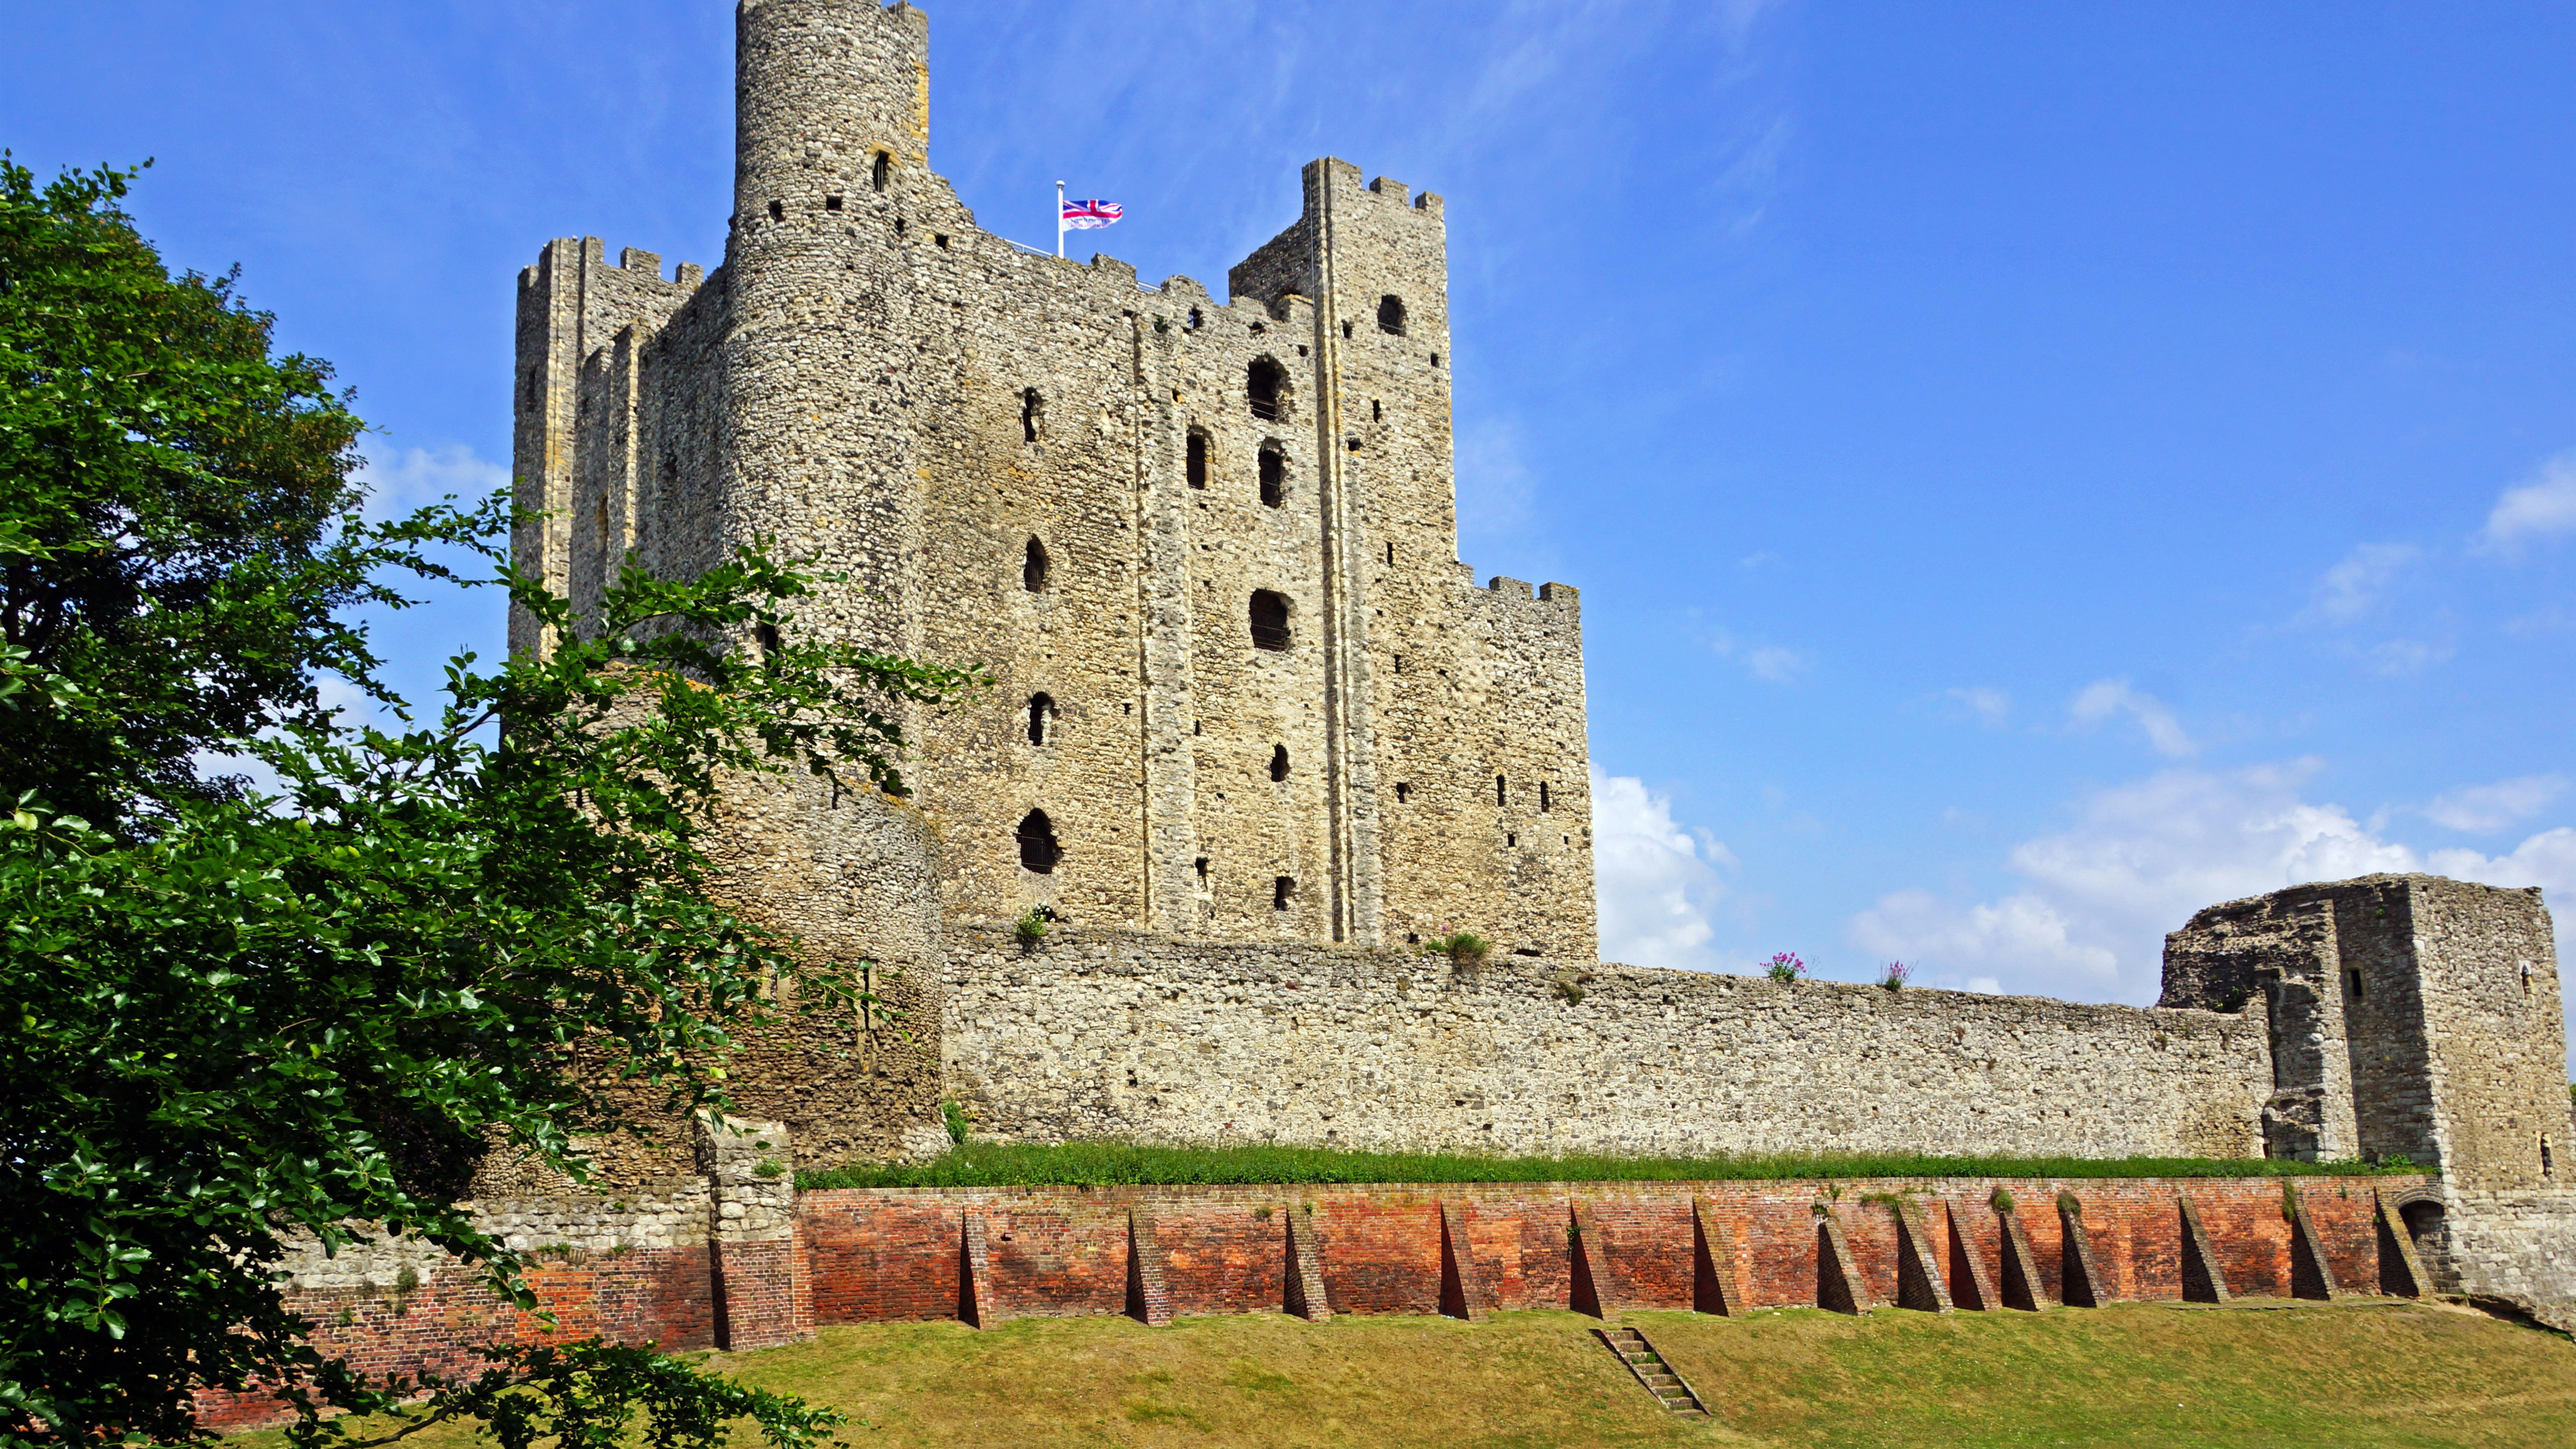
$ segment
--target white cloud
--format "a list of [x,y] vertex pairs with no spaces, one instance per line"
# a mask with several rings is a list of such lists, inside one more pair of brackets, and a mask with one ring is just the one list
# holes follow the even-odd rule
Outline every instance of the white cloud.
[[2010,696],[2001,689],[1980,686],[1948,689],[1943,693],[1943,699],[1965,710],[1987,727],[1999,727],[2005,723],[2010,713]]
[[2082,799],[2071,828],[2021,843],[2008,860],[2022,887],[1996,900],[1962,905],[1920,890],[1893,892],[1853,919],[1853,941],[1875,952],[1919,961],[1933,972],[1987,972],[2016,990],[2072,997],[2152,1001],[2160,987],[2162,936],[2203,907],[2296,884],[2372,873],[2427,870],[2494,884],[2576,888],[2576,831],[2561,829],[2534,836],[2509,856],[2491,858],[2466,849],[2420,854],[2383,837],[2339,805],[2304,800],[2303,787],[2318,771],[2317,761],[2307,760],[2223,772],[2177,767]]
[[[2071,940],[2067,919],[2051,903],[2027,893],[1961,910],[1926,891],[1910,890],[1889,893],[1854,919],[1850,933],[1854,943],[1872,954],[1935,965],[1999,965],[2069,983],[2090,982],[2096,996],[2114,983],[2117,961],[2110,949]],[[1966,989],[2000,990],[2000,978],[1990,975],[1971,978]]]
[[1780,646],[1747,644],[1720,630],[1711,642],[1712,651],[1720,658],[1739,665],[1755,678],[1771,683],[1784,684],[1793,682],[1812,667],[1812,658],[1801,651]]
[[2551,774],[2516,777],[2485,785],[2466,787],[2440,795],[2421,812],[2434,822],[2454,830],[2476,833],[2495,832],[2538,813],[2565,791],[2567,781],[2564,776]]
[[1727,892],[1717,868],[1735,864],[1732,854],[1712,837],[1683,829],[1672,819],[1670,798],[1650,792],[1639,778],[1606,776],[1595,770],[1591,779],[1596,884],[1601,958],[1638,966],[1711,969],[1718,963],[1707,947],[1713,935],[1710,910]]
[[2079,725],[2093,725],[2122,712],[2134,718],[2158,753],[2173,757],[2187,757],[2197,753],[2197,746],[2189,737],[2170,708],[2153,697],[2134,689],[2126,679],[2106,679],[2085,687],[2070,705],[2070,716]]
[[395,517],[454,494],[460,507],[470,508],[490,493],[510,485],[509,468],[483,459],[467,445],[452,442],[437,449],[410,447],[381,457],[370,451],[356,476],[369,493],[369,513],[379,517]]
[[2313,586],[2310,602],[2299,618],[2304,622],[2348,625],[2376,611],[2384,601],[2386,590],[2397,574],[2421,555],[2415,546],[2403,544],[2363,544],[2326,571]]
[[2527,539],[2576,532],[2576,450],[2557,455],[2543,463],[2528,482],[2505,490],[2494,506],[2483,530],[2482,542],[2490,548],[2511,548]]

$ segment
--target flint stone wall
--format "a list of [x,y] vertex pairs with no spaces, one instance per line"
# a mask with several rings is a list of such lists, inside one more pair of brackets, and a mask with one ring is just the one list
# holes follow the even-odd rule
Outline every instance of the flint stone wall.
[[1827,1151],[2259,1157],[2259,1106],[2271,1082],[2262,1016],[1810,983],[1505,957],[1476,972],[1455,971],[1444,959],[1392,951],[1175,942],[1141,935],[1058,929],[1027,953],[1007,930],[950,925],[942,1021],[943,1077],[986,1136],[1043,1141],[1112,1136],[1183,1144],[1270,1141],[1367,1149],[1684,1154]]

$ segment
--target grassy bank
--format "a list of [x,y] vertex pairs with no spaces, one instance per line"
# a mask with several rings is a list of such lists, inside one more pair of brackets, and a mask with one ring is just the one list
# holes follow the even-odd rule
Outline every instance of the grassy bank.
[[2316,1164],[2264,1159],[2009,1157],[1941,1157],[1905,1154],[1798,1154],[1703,1157],[1629,1157],[1619,1156],[1505,1157],[1426,1153],[1377,1153],[1263,1145],[1195,1149],[1093,1141],[1051,1145],[969,1142],[926,1162],[799,1173],[801,1188],[1081,1185],[1460,1183],[1831,1179],[1876,1177],[2231,1178],[2416,1171],[2411,1167],[2376,1168],[2353,1162]]
[[[1591,1336],[1592,1321],[1561,1312],[1503,1313],[1484,1325],[1420,1318],[1340,1318],[1315,1326],[1274,1315],[1189,1319],[1155,1330],[1121,1318],[1011,1321],[984,1333],[946,1322],[826,1329],[817,1343],[720,1359],[718,1366],[760,1386],[835,1405],[868,1422],[844,1437],[869,1449],[1085,1445],[1172,1446],[1593,1446],[1728,1445],[2508,1446],[2576,1444],[2576,1345],[2455,1309],[2379,1300],[2325,1305],[2251,1301],[2225,1309],[2125,1303],[2101,1310],[1935,1316],[1885,1309],[1860,1320],[1796,1309],[1731,1320],[1676,1313],[1630,1314],[1713,1407],[1711,1422],[1670,1420]],[[463,1449],[465,1434],[448,1430],[416,1440],[425,1449]]]

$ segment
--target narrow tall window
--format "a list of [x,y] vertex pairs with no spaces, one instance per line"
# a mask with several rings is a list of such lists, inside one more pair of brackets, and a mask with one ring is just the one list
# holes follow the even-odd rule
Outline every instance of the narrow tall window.
[[1038,539],[1031,537],[1026,547],[1023,575],[1024,588],[1029,592],[1036,593],[1046,590],[1049,577],[1049,561],[1047,552]]
[[1185,475],[1188,487],[1201,490],[1206,489],[1208,472],[1208,437],[1203,433],[1193,429],[1187,436]]
[[886,190],[890,174],[891,158],[889,153],[880,151],[875,154],[871,169],[871,181],[873,189],[879,193]]
[[1550,811],[1551,807],[1550,788],[1548,782],[1542,780],[1539,785],[1539,810],[1543,813]]
[[1386,563],[1391,566],[1395,563],[1395,546],[1391,540],[1386,546]]
[[1027,706],[1027,736],[1030,744],[1043,746],[1047,741],[1047,721],[1056,711],[1055,703],[1048,694],[1042,692],[1032,695]]
[[1284,457],[1276,445],[1262,447],[1258,455],[1259,497],[1264,506],[1275,508],[1282,506],[1285,500],[1285,470]]
[[1209,880],[1210,866],[1209,857],[1196,857],[1195,862],[1195,867],[1198,880],[1203,888]]
[[1296,882],[1292,877],[1282,875],[1274,878],[1274,910],[1283,911],[1289,910]]
[[1270,777],[1273,782],[1283,782],[1288,778],[1290,771],[1288,752],[1283,744],[1276,744],[1269,768]]
[[763,623],[756,627],[756,637],[764,656],[779,650],[782,645],[781,633],[773,624]]
[[1271,651],[1285,651],[1290,648],[1292,636],[1289,621],[1289,603],[1285,596],[1268,590],[1259,590],[1250,595],[1249,618],[1251,637],[1256,648]]
[[1399,782],[1396,787],[1397,799],[1400,804],[1409,801],[1410,789],[1409,783]]
[[1204,319],[1201,309],[1194,307],[1189,310],[1187,325],[1189,329],[1196,330],[1202,326]]
[[1247,375],[1247,401],[1252,414],[1257,420],[1274,421],[1282,417],[1281,396],[1284,380],[1282,370],[1276,362],[1266,357],[1250,363]]
[[1036,389],[1024,389],[1022,415],[1024,441],[1035,442],[1039,439],[1042,417],[1043,399]]
[[1021,821],[1016,833],[1020,862],[1023,868],[1040,874],[1051,873],[1060,860],[1062,853],[1049,819],[1043,810],[1033,809]]
[[2361,971],[2357,968],[2347,968],[2348,995],[2352,1001],[2358,1002],[2364,1000],[2364,985]]
[[2541,1170],[2544,1176],[2553,1175],[2553,1157],[2548,1138],[2544,1133],[2539,1140],[2539,1150]]
[[1498,774],[1496,781],[1496,794],[1498,807],[1507,806],[1506,777]]
[[1404,335],[1406,328],[1406,313],[1404,305],[1398,297],[1387,295],[1382,298],[1378,308],[1378,328],[1384,333],[1400,336]]

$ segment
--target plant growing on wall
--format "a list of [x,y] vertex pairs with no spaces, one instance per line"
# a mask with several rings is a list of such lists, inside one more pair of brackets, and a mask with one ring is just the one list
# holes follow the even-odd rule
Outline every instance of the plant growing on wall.
[[1901,990],[1907,983],[1910,975],[1910,969],[1904,962],[1888,962],[1883,969],[1878,984],[1889,991]]
[[1808,974],[1808,968],[1801,958],[1792,953],[1776,953],[1765,966],[1765,974],[1774,981],[1784,983],[1793,982],[1803,978]]
[[1487,938],[1468,931],[1460,930],[1430,939],[1423,944],[1423,953],[1427,955],[1446,955],[1457,969],[1471,971],[1483,967],[1491,951],[1491,943]]
[[1031,905],[1014,922],[1015,935],[1023,951],[1034,951],[1043,941],[1048,932],[1049,924],[1056,919],[1055,913],[1047,905]]
[[962,1145],[967,1141],[971,1127],[971,1118],[962,1105],[952,1098],[941,1101],[940,1110],[945,1128],[953,1143]]
[[[726,1061],[745,1028],[780,1019],[773,983],[810,978],[792,942],[717,905],[702,844],[724,775],[798,770],[900,792],[901,710],[946,699],[978,678],[798,636],[794,609],[819,576],[753,546],[682,584],[624,568],[587,619],[509,565],[507,500],[368,523],[353,444],[361,428],[318,361],[271,354],[272,319],[239,303],[229,278],[172,277],[120,207],[133,172],[68,172],[49,185],[0,159],[0,801],[0,997],[11,1005],[0,1061],[0,1441],[97,1443],[196,1439],[195,1391],[283,1383],[307,1441],[345,1432],[327,1410],[396,1411],[418,1386],[372,1376],[316,1347],[272,1280],[288,1232],[336,1249],[388,1232],[455,1254],[508,1303],[534,1309],[521,1254],[479,1227],[461,1197],[487,1141],[582,1180],[589,1168],[576,1137],[631,1126],[612,1084],[643,1084],[674,1112],[724,1108]],[[326,674],[396,708],[351,608],[411,603],[387,578],[451,578],[473,559],[558,641],[547,657],[450,661],[443,708],[384,730],[344,721],[320,689]],[[833,1419],[650,1354],[590,1343],[511,1359],[444,1402],[483,1418],[546,1375],[653,1419],[656,1442],[704,1442],[744,1411],[780,1442],[804,1443]]]

